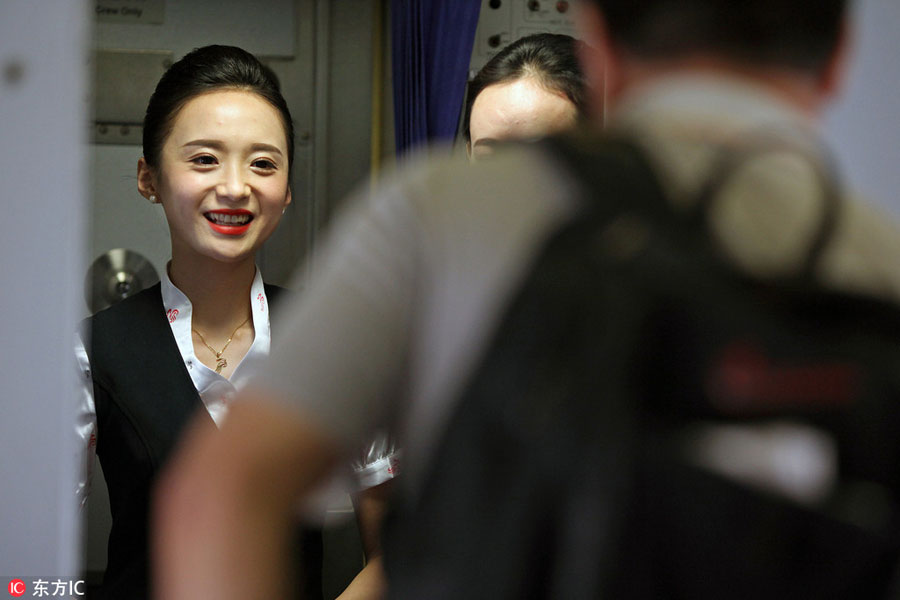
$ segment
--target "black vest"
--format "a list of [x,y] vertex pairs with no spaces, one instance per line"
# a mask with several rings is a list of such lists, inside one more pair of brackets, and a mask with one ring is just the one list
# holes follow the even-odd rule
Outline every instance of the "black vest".
[[[108,544],[108,562],[101,596],[105,598],[143,599],[148,596],[148,512],[151,489],[156,476],[194,414],[202,414],[210,427],[215,425],[202,403],[183,361],[165,313],[161,295],[161,286],[157,284],[85,320],[91,335],[87,348],[91,366],[98,427],[97,452],[108,487],[113,522]],[[301,598],[321,598],[322,543],[320,531],[303,531],[301,539],[305,581]],[[284,289],[266,285],[265,290],[271,307]]]

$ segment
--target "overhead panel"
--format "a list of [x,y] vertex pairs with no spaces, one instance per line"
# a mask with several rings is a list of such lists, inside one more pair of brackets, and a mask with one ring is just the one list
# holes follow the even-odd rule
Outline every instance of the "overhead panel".
[[172,63],[174,53],[166,51],[129,50],[96,50],[95,55],[94,122],[91,139],[95,143],[128,144],[141,144],[142,124],[148,100],[161,76]]
[[560,33],[575,36],[576,32],[573,17],[575,1],[565,0],[482,0],[482,4],[470,66],[470,79],[492,57],[508,44],[522,37],[540,32]]

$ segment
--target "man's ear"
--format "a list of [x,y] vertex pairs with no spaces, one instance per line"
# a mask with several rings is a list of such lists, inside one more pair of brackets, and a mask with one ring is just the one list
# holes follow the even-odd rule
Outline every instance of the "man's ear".
[[576,21],[579,31],[579,37],[584,43],[578,45],[579,59],[588,84],[588,99],[592,116],[596,119],[601,119],[604,112],[607,99],[618,91],[621,79],[618,54],[611,41],[604,16],[599,8],[591,2],[580,2]]
[[140,157],[137,166],[137,185],[139,193],[153,203],[159,203],[159,198],[156,189],[156,185],[154,172],[147,163],[144,157]]
[[839,35],[834,48],[825,66],[819,74],[817,87],[823,100],[830,100],[839,94],[845,87],[847,69],[854,46],[854,37],[849,17],[845,15],[841,23]]

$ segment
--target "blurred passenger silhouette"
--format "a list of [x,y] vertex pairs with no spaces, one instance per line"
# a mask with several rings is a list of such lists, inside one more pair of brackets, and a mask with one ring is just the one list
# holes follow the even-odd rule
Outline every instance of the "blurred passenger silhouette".
[[[586,102],[585,79],[578,61],[577,50],[580,42],[565,34],[539,33],[523,37],[506,46],[483,66],[469,84],[463,126],[467,144],[467,155],[473,160],[493,153],[498,144],[515,140],[532,141],[573,126],[585,116]],[[375,469],[385,463],[389,465],[391,478],[379,477],[373,486],[353,499],[358,510],[361,506],[368,518],[359,523],[367,557],[381,555],[380,531],[374,517],[386,514],[395,485],[394,478],[402,472],[400,453],[395,435],[379,433],[367,448],[369,454],[375,453],[374,458],[363,457],[353,463],[357,474],[365,483],[370,472],[380,473],[385,469]],[[371,568],[363,572],[363,578],[373,578],[379,570]]]
[[280,597],[290,573],[285,550],[291,507],[372,431],[388,422],[400,422],[407,461],[385,553],[389,596],[399,598],[543,597],[689,598],[886,597],[896,594],[898,450],[897,366],[900,335],[900,236],[895,222],[842,189],[817,130],[823,109],[840,89],[847,50],[847,2],[831,0],[593,0],[582,3],[580,50],[594,126],[607,111],[607,130],[512,147],[483,163],[421,162],[409,165],[371,197],[354,202],[331,232],[309,291],[295,307],[281,346],[216,437],[196,429],[157,492],[156,557],[161,567],[157,587],[165,598]]

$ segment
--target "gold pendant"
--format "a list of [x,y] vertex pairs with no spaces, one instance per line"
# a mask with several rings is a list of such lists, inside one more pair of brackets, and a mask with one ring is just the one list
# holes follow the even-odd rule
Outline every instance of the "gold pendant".
[[221,373],[221,372],[227,365],[227,360],[223,357],[217,357],[217,362],[215,372],[217,373]]

